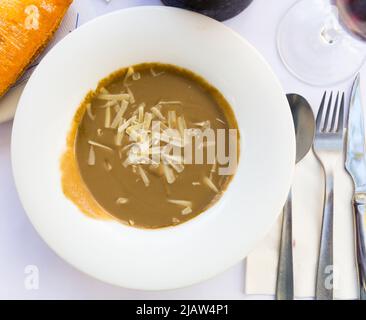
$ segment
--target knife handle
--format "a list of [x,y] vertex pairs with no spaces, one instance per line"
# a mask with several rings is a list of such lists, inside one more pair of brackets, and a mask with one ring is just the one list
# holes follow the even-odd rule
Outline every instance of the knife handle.
[[320,244],[318,264],[317,268],[316,285],[315,296],[316,300],[333,300],[333,231],[334,209],[334,181],[333,170],[325,173],[326,179],[325,183],[324,202],[322,226]]
[[276,297],[277,300],[294,300],[294,291],[293,268],[293,263],[292,240],[292,194],[290,190],[286,203],[283,210],[281,241],[280,244],[280,251],[277,274]]
[[365,239],[366,235],[366,193],[356,193],[353,199],[354,217],[355,227],[356,253],[357,265],[357,269],[359,281],[360,296],[360,300],[366,300],[366,243]]

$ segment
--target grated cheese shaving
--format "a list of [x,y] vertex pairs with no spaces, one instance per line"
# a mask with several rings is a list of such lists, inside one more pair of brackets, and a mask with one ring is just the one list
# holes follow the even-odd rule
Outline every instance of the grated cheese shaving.
[[135,103],[136,101],[133,93],[129,87],[127,87],[127,91],[129,95],[129,100],[131,104]]
[[115,143],[117,146],[121,146],[122,145],[122,141],[124,136],[124,132],[117,132],[116,136],[115,137]]
[[95,156],[95,151],[93,145],[90,145],[88,160],[88,165],[93,166],[94,166],[96,161]]
[[136,118],[136,116],[134,116],[132,117],[126,121],[121,125],[118,128],[118,132],[120,133],[127,129],[128,126],[129,128],[129,126]]
[[126,168],[131,164],[129,157],[128,156],[122,164],[123,167]]
[[180,164],[176,164],[176,163],[170,161],[169,164],[177,173],[180,173],[184,171],[184,165]]
[[171,132],[168,130],[164,130],[164,132],[157,137],[162,141],[174,146],[179,147],[184,147],[184,144],[181,138],[176,136],[172,134],[168,134]]
[[210,128],[211,126],[211,124],[209,120],[206,120],[206,121],[196,123],[192,123],[195,125],[203,128]]
[[176,118],[176,114],[175,110],[169,110],[168,113],[168,124],[169,128],[174,128],[176,127],[176,123],[177,119]]
[[112,166],[108,160],[105,160],[104,163],[104,167],[106,171],[111,171],[112,170]]
[[138,122],[141,122],[139,123],[143,122],[144,116],[144,106],[140,105],[138,108]]
[[182,105],[182,102],[180,101],[159,101],[159,103],[157,104],[162,105],[175,105],[177,104]]
[[164,174],[166,179],[168,183],[169,184],[170,184],[174,183],[175,179],[175,176],[171,168],[170,169],[167,165],[163,164],[162,165]]
[[176,155],[172,155],[168,154],[163,151],[162,154],[163,157],[168,161],[175,162],[173,163],[179,164],[183,163],[183,159],[182,156]]
[[90,119],[94,121],[95,120],[95,116],[92,112],[91,108],[91,104],[89,102],[86,107],[87,111],[87,113]]
[[177,218],[173,217],[172,220],[172,222],[177,224],[178,223],[181,221]]
[[152,114],[150,112],[146,112],[144,115],[143,125],[143,129],[146,130],[148,130],[150,127],[152,119]]
[[105,94],[109,94],[109,92],[106,88],[102,87],[101,89],[100,87],[100,93]]
[[191,207],[188,207],[184,208],[181,212],[182,215],[186,215],[192,213],[192,211]]
[[107,146],[97,142],[90,140],[87,142],[91,145],[96,146],[109,151],[113,151],[113,149]]
[[128,144],[121,149],[122,153],[123,152],[125,151],[133,145],[136,143],[131,143],[129,144]]
[[129,67],[126,73],[125,78],[124,78],[123,82],[125,85],[129,77],[133,75],[134,73],[134,69],[131,67]]
[[162,121],[163,121],[167,120],[165,118],[159,109],[155,106],[151,108],[152,113],[158,118]]
[[217,163],[215,158],[215,161],[212,166],[210,172],[212,173],[216,172]]
[[140,166],[138,166],[138,170],[142,180],[144,183],[147,188],[150,184],[150,181],[144,169]]
[[207,177],[204,177],[203,180],[204,183],[212,190],[217,193],[220,191],[218,189],[215,185],[212,181],[212,180]]
[[113,100],[109,101],[103,105],[101,106],[100,107],[100,108],[104,108],[113,107],[118,104],[118,100]]
[[186,207],[192,207],[192,202],[187,200],[179,200],[171,199],[167,199],[167,202],[181,206]]
[[111,111],[109,106],[107,109],[106,107],[105,116],[105,125],[104,123],[105,128],[110,128],[111,115]]
[[141,78],[141,74],[138,72],[136,72],[132,74],[132,79],[135,81],[139,80]]
[[185,120],[183,116],[179,116],[177,121],[178,127],[178,129],[182,138],[184,138],[184,132],[186,128],[187,130],[187,126]]
[[112,122],[111,127],[111,128],[116,129],[118,125],[119,125],[123,118],[123,116],[127,109],[129,103],[127,102],[129,101],[124,100],[121,105],[120,108]]
[[165,73],[162,71],[163,72],[158,72],[158,73],[152,68],[151,67],[150,71],[153,77],[156,77],[161,75]]
[[126,204],[128,202],[128,198],[120,197],[116,200],[117,205],[118,204]]
[[108,100],[117,101],[128,100],[130,99],[130,95],[128,94],[122,93],[120,94],[100,94],[100,95],[96,97],[101,100]]

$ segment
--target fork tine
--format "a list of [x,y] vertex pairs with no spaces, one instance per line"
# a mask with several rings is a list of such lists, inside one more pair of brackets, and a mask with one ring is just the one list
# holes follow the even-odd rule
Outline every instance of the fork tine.
[[339,96],[339,92],[338,90],[335,103],[333,108],[333,112],[331,124],[330,131],[332,132],[334,132],[338,129],[335,126],[336,119],[338,112],[339,114],[339,109],[340,107],[338,105]]
[[341,101],[339,109],[338,125],[337,129],[337,133],[342,133],[344,128],[344,92],[343,92]]
[[332,104],[333,92],[331,92],[330,97],[328,103],[327,109],[326,110],[324,123],[323,127],[323,131],[326,132],[328,132],[327,131],[329,120],[330,115],[332,111]]
[[323,95],[322,99],[318,112],[316,120],[316,128],[319,133],[321,130],[322,115],[323,115],[325,100],[327,92],[325,91]]

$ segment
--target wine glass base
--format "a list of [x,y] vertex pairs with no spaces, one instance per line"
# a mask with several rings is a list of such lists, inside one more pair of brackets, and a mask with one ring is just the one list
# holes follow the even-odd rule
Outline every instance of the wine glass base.
[[282,60],[289,71],[299,79],[309,84],[317,86],[329,86],[346,80],[354,75],[361,67],[365,61],[366,53],[366,47],[362,42],[355,38],[345,31],[338,21],[337,12],[336,7],[331,5],[330,1],[322,0],[301,0],[291,7],[282,20],[279,26],[277,34],[277,45],[279,54]]

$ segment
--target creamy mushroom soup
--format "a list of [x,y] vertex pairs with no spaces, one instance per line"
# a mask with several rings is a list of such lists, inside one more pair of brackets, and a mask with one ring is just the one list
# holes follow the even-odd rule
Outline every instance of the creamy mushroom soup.
[[[113,217],[132,226],[146,228],[160,228],[179,224],[195,217],[217,202],[230,182],[232,175],[220,174],[217,153],[218,136],[207,135],[209,129],[214,135],[220,128],[225,140],[224,152],[229,153],[229,129],[233,129],[237,132],[238,127],[231,107],[221,93],[199,76],[185,69],[171,65],[156,63],[144,63],[123,69],[102,80],[96,90],[89,93],[75,115],[72,128],[68,138],[68,147],[62,159],[62,181],[64,193],[86,214],[102,218]],[[238,139],[235,146],[236,160],[238,159]]]

